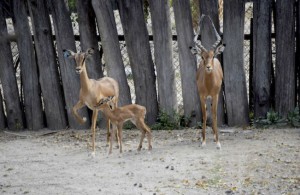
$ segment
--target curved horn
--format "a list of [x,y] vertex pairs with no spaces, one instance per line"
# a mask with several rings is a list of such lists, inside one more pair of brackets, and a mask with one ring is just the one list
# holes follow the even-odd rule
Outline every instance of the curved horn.
[[210,16],[207,16],[209,19],[213,27],[215,34],[217,38],[217,40],[213,45],[212,47],[215,49],[221,41],[221,38],[217,31],[213,22]]
[[198,38],[201,32],[200,31],[201,26],[203,19],[206,15],[202,14],[201,18],[200,18],[198,30],[196,33],[195,38],[194,36],[194,41],[197,47],[199,47],[201,50],[206,51],[207,51],[203,45],[202,46],[200,39],[198,44]]

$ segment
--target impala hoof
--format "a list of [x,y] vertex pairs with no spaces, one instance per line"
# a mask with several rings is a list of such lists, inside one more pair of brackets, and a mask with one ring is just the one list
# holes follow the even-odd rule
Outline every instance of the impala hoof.
[[217,142],[217,149],[220,150],[221,149],[221,145],[220,142]]
[[83,117],[83,121],[84,123],[88,120],[87,119],[86,117]]
[[202,140],[201,147],[206,147],[206,143],[207,142],[203,141]]

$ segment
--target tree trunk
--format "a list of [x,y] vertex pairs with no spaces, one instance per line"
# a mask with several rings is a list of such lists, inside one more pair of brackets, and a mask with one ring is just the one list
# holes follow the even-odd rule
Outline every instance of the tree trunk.
[[[199,6],[200,4],[200,16],[203,14],[210,16],[213,22],[218,33],[220,34],[219,14],[218,11],[218,0],[198,0],[200,1]],[[216,38],[211,22],[206,18],[203,22],[201,30],[202,30],[201,35],[201,39],[204,47],[208,49],[215,43],[216,39]],[[224,112],[224,103],[223,90],[223,86],[219,94],[218,109],[218,113],[217,117],[219,126],[223,125],[225,123]],[[221,57],[217,58],[222,62]]]
[[271,43],[271,20],[272,0],[266,0],[262,1],[254,1],[253,18],[254,16],[253,39],[254,48],[253,51],[254,55],[253,56],[254,60],[253,73],[253,81],[254,103],[254,117],[257,118],[262,117],[266,117],[267,112],[270,110],[270,106],[271,100],[270,101],[271,79],[271,68],[272,64]]
[[[57,46],[57,50],[60,68],[60,72],[63,86],[67,116],[70,128],[81,129],[89,128],[90,122],[88,121],[81,126],[71,112],[74,105],[78,102],[79,98],[80,84],[80,79],[75,70],[76,64],[75,60],[66,59],[63,54],[63,49],[69,49],[76,52],[75,40],[69,13],[63,0],[48,0],[48,4],[50,8],[52,16],[55,31]],[[89,119],[88,114],[86,106],[85,108],[80,109],[80,115]]]
[[89,48],[94,48],[96,49],[93,55],[88,58],[86,63],[87,65],[87,71],[90,78],[94,79],[98,79],[102,77],[103,77],[103,73],[102,66],[100,51],[98,49],[99,47],[97,38],[95,14],[93,8],[91,4],[91,0],[77,0],[77,9],[78,17],[79,29],[80,37],[81,51],[85,51]]
[[0,130],[1,130],[5,129],[6,125],[6,118],[4,112],[3,104],[3,100],[1,90],[0,92]]
[[67,126],[65,109],[64,108],[63,96],[59,78],[58,69],[56,62],[56,57],[52,39],[52,32],[49,18],[49,14],[44,0],[28,0],[28,4],[32,21],[33,22],[34,40],[38,63],[40,79],[40,83],[42,91],[43,99],[45,110],[47,125],[48,129],[63,129]]
[[191,119],[191,126],[195,126],[201,120],[200,101],[196,83],[196,59],[190,51],[189,47],[194,46],[193,37],[194,37],[193,32],[192,20],[190,4],[190,0],[173,0],[173,4],[175,17],[176,27],[178,41],[179,59],[181,76],[182,88],[184,113],[185,117]]
[[[20,101],[17,84],[16,75],[14,69],[13,59],[11,50],[10,43],[7,39],[2,39],[0,42],[0,77],[2,86],[5,105],[6,109],[7,121],[8,128],[12,130],[18,130],[23,129],[24,125],[23,123],[22,112]],[[4,15],[4,10],[0,2],[0,37],[8,37],[6,22]]]
[[131,97],[129,87],[127,81],[125,70],[120,49],[118,37],[115,20],[113,13],[112,3],[111,0],[103,0],[99,1],[97,0],[93,0],[92,3],[96,16],[98,24],[98,28],[101,36],[101,41],[103,46],[105,63],[108,71],[108,75],[118,81],[120,90],[119,105],[124,105],[131,104]]
[[24,97],[24,102],[26,123],[27,129],[32,130],[36,130],[44,128],[42,101],[40,95],[40,87],[38,79],[38,71],[32,39],[27,17],[26,5],[26,1],[14,0],[13,3],[15,30],[17,37],[18,48],[20,60],[21,65],[20,66]]
[[275,107],[280,116],[286,118],[289,111],[294,110],[295,106],[295,33],[294,4],[294,0],[277,0],[276,3],[276,60],[276,67],[275,90]]
[[226,48],[223,54],[224,78],[226,105],[228,121],[228,126],[244,126],[249,124],[249,112],[247,96],[246,83],[245,73],[244,66],[244,26],[245,6],[244,1],[236,0],[232,0],[228,1],[224,1],[224,34],[223,38],[226,45]]
[[154,54],[156,67],[158,88],[158,95],[159,109],[167,113],[173,118],[173,112],[177,110],[177,97],[175,85],[175,70],[173,65],[172,46],[172,35],[171,28],[170,13],[169,0],[149,0],[151,15],[152,27],[153,31],[154,47]]
[[155,79],[154,65],[152,60],[151,55],[149,40],[144,17],[142,0],[118,0],[118,4],[122,23],[130,62],[133,74],[136,96],[136,103],[140,104],[146,107],[147,111],[146,120],[150,125],[154,124],[157,118],[158,112],[158,107],[156,90]]

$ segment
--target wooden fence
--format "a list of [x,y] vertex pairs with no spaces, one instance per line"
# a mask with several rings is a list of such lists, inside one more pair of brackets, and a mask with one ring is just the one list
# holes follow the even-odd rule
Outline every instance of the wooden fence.
[[[196,84],[196,60],[188,48],[193,45],[193,20],[190,0],[173,0],[171,6],[168,0],[151,0],[148,7],[151,17],[153,36],[148,33],[145,18],[145,7],[142,0],[77,0],[76,4],[78,17],[80,46],[83,51],[90,47],[99,48],[98,41],[102,44],[101,53],[98,49],[88,62],[88,73],[91,78],[99,78],[106,74],[116,79],[120,86],[120,105],[132,103],[131,88],[124,66],[124,60],[120,46],[120,38],[125,42],[133,78],[136,103],[143,105],[147,108],[147,123],[154,124],[160,109],[170,114],[178,108],[178,90],[174,84],[177,76],[174,64],[172,42],[176,41],[178,47],[182,101],[184,116],[189,119],[191,127],[201,120],[200,104]],[[40,129],[45,127],[51,129],[64,129],[68,127],[76,129],[89,128],[90,121],[83,125],[79,125],[71,114],[71,108],[78,100],[80,84],[74,68],[76,62],[64,59],[62,49],[76,50],[76,40],[69,11],[64,0],[2,0],[0,4],[0,76],[1,83],[0,106],[0,129]],[[210,15],[222,37],[226,47],[223,56],[224,85],[219,103],[218,116],[219,125],[226,124],[230,126],[249,126],[249,113],[253,112],[255,118],[265,117],[267,112],[273,107],[283,118],[299,104],[299,37],[300,15],[299,3],[294,0],[269,0],[253,2],[253,21],[250,35],[244,35],[245,7],[247,1],[234,0],[224,1],[222,15],[220,15],[218,0],[199,0],[199,13]],[[249,82],[246,81],[244,58],[244,42],[247,38],[251,42]],[[201,38],[205,47],[216,41],[209,24],[204,22],[205,27]],[[20,75],[16,74],[10,42],[17,41],[20,66]],[[120,15],[124,36],[119,36],[114,13],[117,8]],[[6,19],[13,18],[14,33],[8,33]],[[89,119],[89,111],[85,108],[79,113]],[[103,73],[102,55],[103,53],[107,73]],[[152,57],[149,39],[154,46],[154,54]],[[276,46],[276,54],[272,53],[272,41]],[[171,29],[172,22],[176,27],[174,35]],[[170,14],[171,9],[174,13],[174,21]],[[223,25],[220,29],[220,17]],[[274,64],[272,59],[274,55],[276,59]]]

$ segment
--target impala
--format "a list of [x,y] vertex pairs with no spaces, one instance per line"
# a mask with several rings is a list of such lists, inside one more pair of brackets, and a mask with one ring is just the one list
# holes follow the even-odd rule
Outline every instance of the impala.
[[[94,49],[90,47],[86,52],[76,53],[70,50],[63,50],[65,58],[66,57],[75,59],[76,63],[76,71],[80,76],[80,86],[81,86],[79,94],[79,100],[72,110],[73,115],[75,116],[78,122],[82,124],[82,123],[86,122],[86,118],[82,118],[77,112],[81,107],[86,106],[93,111],[92,118],[92,123],[91,127],[92,133],[92,148],[93,150],[92,155],[95,156],[95,131],[97,118],[99,110],[94,107],[99,101],[105,97],[111,96],[115,96],[113,102],[113,106],[117,108],[117,104],[119,95],[119,87],[117,82],[112,78],[108,77],[104,77],[100,79],[96,80],[92,79],[89,79],[86,68],[86,62],[85,64],[86,59],[94,53]],[[110,122],[111,121],[107,120],[107,142],[111,136],[109,136],[110,128]]]
[[195,38],[194,36],[195,47],[190,47],[192,53],[201,57],[201,60],[196,75],[196,79],[201,105],[201,109],[203,117],[202,136],[202,146],[206,146],[206,140],[205,136],[207,115],[206,110],[206,102],[207,98],[212,98],[212,127],[216,143],[217,143],[217,148],[221,150],[221,145],[219,141],[218,135],[217,122],[217,109],[219,94],[222,85],[223,73],[220,61],[215,57],[224,51],[225,45],[221,44],[220,46],[221,39],[215,28],[213,23],[209,16],[208,16],[213,26],[214,32],[218,40],[213,44],[211,49],[207,50],[201,43],[202,42],[197,40],[200,33],[200,29],[202,21],[205,16],[206,15],[202,15],[200,21],[198,33],[197,32]]
[[[117,127],[117,134],[118,136],[120,153],[122,153],[122,130],[124,122],[130,120],[136,127],[142,131],[142,135],[141,136],[139,145],[137,150],[140,151],[142,147],[142,144],[146,134],[147,133],[148,146],[148,150],[152,149],[151,141],[152,137],[151,130],[145,123],[144,121],[146,113],[146,108],[143,106],[136,104],[132,104],[120,107],[118,107],[112,110],[110,106],[111,106],[110,102],[114,99],[114,96],[109,96],[109,97],[101,99],[95,106],[95,108],[100,109],[104,114],[111,122],[113,126]],[[113,153],[112,152],[112,142],[113,136],[110,136],[111,141],[110,139],[109,154]],[[111,133],[112,135],[115,131],[113,129]]]

